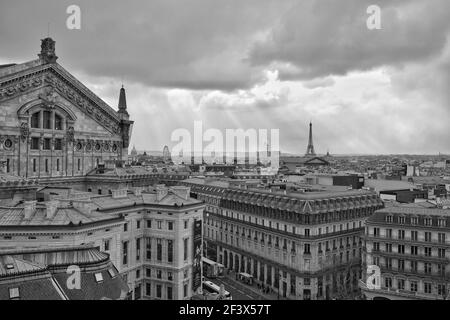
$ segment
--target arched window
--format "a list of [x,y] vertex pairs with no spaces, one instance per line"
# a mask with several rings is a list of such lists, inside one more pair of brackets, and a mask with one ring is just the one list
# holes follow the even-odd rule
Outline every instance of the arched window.
[[63,122],[63,118],[57,114],[55,114],[55,118],[54,129],[57,130],[62,130],[63,128],[62,129]]
[[46,129],[51,129],[51,112],[49,111],[43,111],[43,128]]
[[34,112],[36,113],[32,114],[31,121],[31,128],[39,128],[40,126],[40,112]]

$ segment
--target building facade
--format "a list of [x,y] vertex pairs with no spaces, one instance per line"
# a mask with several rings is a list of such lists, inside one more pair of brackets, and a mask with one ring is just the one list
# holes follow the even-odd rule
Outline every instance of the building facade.
[[154,188],[139,188],[114,190],[112,194],[100,195],[63,188],[44,188],[40,193],[45,193],[43,202],[31,200],[11,206],[0,206],[0,251],[40,249],[51,247],[71,247],[87,244],[107,254],[131,290],[133,299],[188,299],[195,293],[196,289],[194,261],[195,254],[194,245],[195,237],[202,236],[195,233],[194,224],[202,222],[204,205],[201,201],[190,198],[189,187],[167,187],[159,185]]
[[361,269],[362,239],[365,219],[382,207],[382,203],[375,193],[362,190],[355,190],[342,192],[280,193],[264,191],[253,189],[229,188],[223,180],[217,183],[198,179],[189,179],[184,182],[190,186],[192,195],[206,202],[204,222],[204,234],[209,251],[214,247],[215,257],[210,257],[237,272],[246,272],[252,275],[257,283],[271,288],[281,296],[293,299],[325,299],[340,298],[357,293]]
[[365,270],[379,270],[379,274],[363,272],[364,276],[360,284],[363,292],[368,299],[433,299],[449,299],[450,264],[450,210],[434,208],[429,209],[409,206],[399,206],[386,208],[378,211],[367,220],[365,234],[365,247],[363,263]]
[[107,159],[119,159],[126,160],[132,125],[126,107],[125,90],[121,88],[118,111],[114,110],[56,62],[55,41],[50,38],[42,39],[41,50],[38,59],[24,63],[0,66],[0,160],[5,162],[7,172],[23,177],[31,178],[54,178],[82,176]]

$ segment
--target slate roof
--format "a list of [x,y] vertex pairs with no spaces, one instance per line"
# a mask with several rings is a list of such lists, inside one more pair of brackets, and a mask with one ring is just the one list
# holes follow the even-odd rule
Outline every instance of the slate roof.
[[[81,246],[69,248],[31,249],[20,251],[10,250],[0,255],[0,300],[10,300],[9,288],[18,288],[21,300],[59,300],[64,299],[77,300],[124,299],[129,291],[128,286],[109,259],[109,255],[89,246]],[[80,267],[81,289],[70,289],[66,286],[69,275],[66,268],[70,265],[76,265]],[[99,272],[104,280],[98,282],[95,277]]]
[[3,226],[66,226],[71,223],[76,225],[80,223],[85,224],[110,220],[112,219],[111,215],[93,210],[88,214],[82,212],[76,208],[70,207],[59,207],[52,218],[48,219],[46,215],[46,208],[43,206],[38,204],[29,219],[25,219],[24,207],[0,207],[0,228]]

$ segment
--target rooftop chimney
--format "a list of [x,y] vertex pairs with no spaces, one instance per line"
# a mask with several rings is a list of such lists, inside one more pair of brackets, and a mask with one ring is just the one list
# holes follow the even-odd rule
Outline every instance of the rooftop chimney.
[[188,200],[188,199],[190,195],[190,189],[189,187],[181,186],[175,186],[171,187],[171,190],[180,197],[184,199],[184,200]]
[[141,196],[143,189],[143,187],[134,187],[133,190],[134,195],[137,196]]
[[85,214],[90,214],[92,210],[93,204],[91,200],[72,200],[72,204],[74,208],[78,209],[79,211]]
[[166,186],[162,184],[158,184],[157,186],[156,184],[156,199],[158,202],[160,201],[167,195],[168,191],[168,190]]
[[52,219],[55,215],[57,211],[58,207],[58,201],[49,201],[45,203],[46,207],[46,218],[48,219]]
[[112,198],[115,199],[123,198],[127,197],[128,193],[128,190],[126,189],[115,189],[117,190],[112,190]]
[[36,205],[37,201],[33,200],[35,201],[25,201],[24,204],[24,218],[28,220],[29,218],[30,220],[33,213],[34,213],[36,209]]

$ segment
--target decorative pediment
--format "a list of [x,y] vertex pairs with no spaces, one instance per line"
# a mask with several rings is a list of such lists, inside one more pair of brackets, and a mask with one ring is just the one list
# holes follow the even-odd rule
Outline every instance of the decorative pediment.
[[62,96],[112,133],[115,134],[121,134],[122,130],[119,117],[114,109],[113,109],[81,83],[71,75],[63,68],[57,64],[47,64],[31,68],[9,76],[4,77],[0,79],[0,102],[12,99],[27,93],[47,87],[49,90],[39,96],[46,106],[50,108],[56,104],[58,99],[58,95]]

